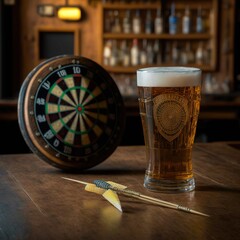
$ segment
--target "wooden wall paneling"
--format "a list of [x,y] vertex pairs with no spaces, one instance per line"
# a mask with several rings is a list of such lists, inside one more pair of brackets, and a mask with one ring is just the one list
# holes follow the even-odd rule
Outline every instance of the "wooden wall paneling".
[[103,30],[105,26],[104,25],[104,15],[103,6],[104,5],[100,4],[100,10],[99,8],[100,16],[100,23],[99,21],[100,25],[99,29],[100,31],[100,35],[99,33],[100,37],[98,43],[98,47],[100,52],[99,63],[101,63],[103,66],[102,62],[103,64],[103,59],[104,43],[104,32]]
[[213,3],[211,13],[210,12],[211,16],[210,22],[211,20],[210,27],[210,32],[212,36],[211,41],[212,56],[212,60],[211,64],[214,69],[216,69],[217,65],[217,59],[218,55],[217,51],[218,41],[218,15],[219,9],[218,4],[218,0],[214,0]]
[[69,4],[74,5],[79,5],[83,12],[83,17],[80,21],[74,22],[69,22],[58,19],[56,15],[53,17],[43,17],[37,14],[37,6],[40,4],[52,4],[55,6],[64,5],[66,1],[60,0],[40,0],[36,1],[28,0],[20,0],[21,2],[19,5],[20,16],[19,23],[19,29],[21,29],[19,39],[21,42],[21,60],[20,72],[18,81],[22,82],[30,71],[35,67],[37,62],[33,61],[33,59],[37,59],[36,53],[37,51],[35,48],[37,45],[36,41],[38,41],[36,30],[37,29],[42,27],[56,29],[60,28],[64,29],[77,29],[79,32],[79,38],[81,43],[79,46],[80,48],[78,52],[83,56],[92,59],[99,63],[101,59],[101,55],[99,47],[99,43],[101,34],[100,26],[101,22],[100,13],[100,4],[96,4],[95,6],[89,5],[88,0],[73,0],[69,1]]
[[[228,19],[229,24],[228,29],[229,27],[229,31],[227,34],[229,37],[229,43],[227,51],[227,55],[226,58],[228,59],[225,64],[227,64],[226,67],[226,75],[229,79],[231,85],[230,86],[233,91],[234,85],[234,38],[235,20],[235,1],[237,0],[225,0],[225,7],[227,10],[226,17],[229,17],[229,21]],[[228,64],[227,62],[228,61]]]
[[218,42],[218,67],[216,72],[215,73],[215,77],[220,84],[225,81],[229,82],[230,89],[233,91],[234,89],[234,33],[235,5],[235,1],[237,0],[227,0],[219,1],[219,4],[220,12],[218,20],[217,25],[219,29]]

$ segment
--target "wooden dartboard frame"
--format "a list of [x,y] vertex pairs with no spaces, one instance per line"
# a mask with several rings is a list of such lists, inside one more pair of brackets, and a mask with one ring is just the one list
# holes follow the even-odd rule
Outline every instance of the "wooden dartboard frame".
[[61,169],[76,170],[81,170],[90,168],[100,163],[113,153],[120,141],[124,128],[124,107],[121,95],[114,81],[108,73],[99,65],[93,61],[84,57],[63,55],[55,57],[45,61],[32,70],[23,83],[20,91],[18,105],[18,117],[20,129],[25,140],[30,149],[39,157],[49,163]]

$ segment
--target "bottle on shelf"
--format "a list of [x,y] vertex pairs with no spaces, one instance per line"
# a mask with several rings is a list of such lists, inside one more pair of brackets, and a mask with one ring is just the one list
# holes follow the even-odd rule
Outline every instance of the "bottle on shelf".
[[112,45],[112,50],[110,58],[110,66],[117,66],[119,62],[119,57],[117,45],[117,41],[115,40],[113,40]]
[[196,31],[197,33],[201,33],[204,32],[204,28],[202,14],[201,7],[198,7],[196,21]]
[[113,41],[110,40],[106,41],[103,49],[103,61],[104,65],[108,66],[109,64],[110,66],[110,60],[112,53],[112,42]]
[[117,10],[115,10],[114,13],[114,23],[112,28],[112,32],[115,33],[119,33],[121,32],[121,28],[119,15],[119,11]]
[[154,42],[153,48],[154,60],[154,64],[161,64],[162,62],[162,58],[161,51],[160,42],[157,38]]
[[175,40],[172,45],[172,63],[177,64],[179,63],[180,59],[180,50],[177,42]]
[[187,42],[185,46],[186,47],[182,49],[181,52],[181,62],[180,60],[181,64],[187,65],[185,64],[191,64],[195,63],[195,55],[191,47],[191,43],[189,42]]
[[169,64],[171,61],[171,49],[170,42],[165,42],[163,49],[163,62]]
[[126,10],[125,15],[123,19],[123,33],[130,33],[131,31],[131,23],[130,18],[131,20],[130,15],[131,17],[130,10]]
[[187,53],[186,48],[182,47],[181,49],[180,56],[180,64],[184,65],[188,64],[188,57]]
[[114,18],[113,11],[111,10],[107,12],[105,17],[104,24],[105,29],[103,30],[106,32],[112,32],[112,28],[114,24]]
[[194,53],[191,47],[191,43],[189,42],[187,42],[186,45],[186,49],[187,59],[187,63],[190,64],[194,63],[195,62],[195,58]]
[[126,40],[122,40],[120,43],[120,45],[118,51],[118,63],[119,65],[123,65],[123,54],[125,50],[126,42]]
[[127,44],[127,41],[125,40],[123,40],[121,44],[120,51],[121,65],[126,67],[130,66],[130,55],[129,48]]
[[182,19],[182,33],[187,34],[191,33],[190,32],[191,22],[190,13],[189,6],[186,6],[184,15]]
[[135,15],[132,20],[132,29],[133,33],[137,34],[141,33],[141,21],[140,14],[140,10],[136,10]]
[[145,33],[147,34],[151,34],[153,31],[153,23],[152,19],[151,10],[147,10],[145,21]]
[[142,65],[146,65],[147,63],[147,51],[146,53],[147,45],[147,40],[145,39],[143,39],[142,43],[142,47],[140,53],[140,64]]
[[138,44],[138,40],[137,39],[133,39],[133,43],[130,51],[131,57],[131,64],[132,66],[136,66],[139,65],[140,61],[140,52]]
[[201,40],[201,43],[200,41],[196,50],[195,56],[196,62],[196,64],[201,64],[199,65],[203,64],[204,60],[203,62],[204,58],[204,52],[203,47],[203,43]]
[[177,33],[178,25],[178,21],[177,17],[175,13],[175,5],[173,2],[171,5],[171,13],[169,17],[169,34],[175,34]]
[[156,18],[154,20],[154,30],[155,34],[159,34],[163,33],[163,20],[161,12],[161,8],[159,8],[157,9]]
[[214,92],[213,89],[212,75],[209,73],[208,73],[203,80],[203,85],[202,89],[204,94],[212,94]]
[[146,48],[147,56],[147,63],[151,65],[154,64],[154,55],[152,43],[149,41],[147,43],[147,50]]
[[204,54],[203,52],[204,57],[202,58],[204,58],[204,62],[206,65],[210,65],[211,63],[211,54],[212,50],[211,49],[211,45],[209,41],[204,48]]

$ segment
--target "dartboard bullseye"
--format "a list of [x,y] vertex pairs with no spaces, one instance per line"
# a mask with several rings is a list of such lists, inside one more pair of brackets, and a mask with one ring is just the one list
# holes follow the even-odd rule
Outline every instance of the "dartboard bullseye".
[[124,126],[124,108],[121,96],[115,83],[107,72],[96,63],[88,59],[82,57],[64,56],[58,56],[43,62],[28,75],[23,84],[20,92],[18,105],[19,123],[24,138],[30,149],[42,159],[57,167],[64,169],[86,169],[92,167],[105,160],[115,149],[120,141]]

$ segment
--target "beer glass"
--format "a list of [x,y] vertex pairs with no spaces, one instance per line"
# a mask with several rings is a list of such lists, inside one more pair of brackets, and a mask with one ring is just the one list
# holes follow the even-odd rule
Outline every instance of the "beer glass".
[[147,163],[147,167],[144,181],[144,185],[147,189],[155,191],[184,192],[190,191],[195,188],[195,184],[192,167],[192,149],[194,141],[196,129],[200,106],[201,90],[201,70],[197,68],[183,67],[151,67],[137,70],[137,83],[139,95],[139,105],[145,143]]

